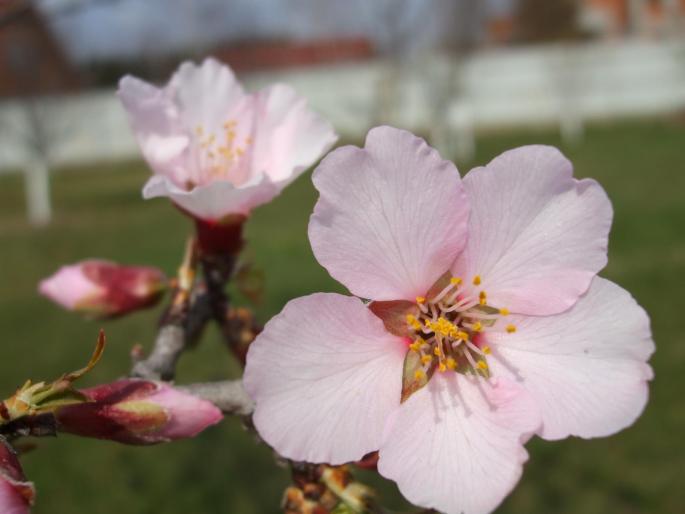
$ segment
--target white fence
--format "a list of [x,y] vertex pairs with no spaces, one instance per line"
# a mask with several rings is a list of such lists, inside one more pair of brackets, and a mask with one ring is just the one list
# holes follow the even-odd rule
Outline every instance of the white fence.
[[[584,119],[631,115],[668,113],[685,108],[685,41],[663,43],[636,41],[611,44],[512,49],[480,53],[462,64],[458,78],[460,94],[451,101],[450,115],[454,124],[466,112],[475,128],[505,125],[519,125],[557,122],[567,111]],[[88,92],[77,96],[42,101],[33,117],[42,123],[51,147],[51,160],[57,164],[109,159],[127,158],[138,154],[123,112],[113,90]],[[345,135],[360,136],[375,122],[378,85],[385,64],[378,61],[369,63],[246,76],[247,87],[254,88],[273,81],[289,82]],[[390,122],[414,130],[430,128],[434,111],[432,81],[443,76],[447,61],[433,58],[411,63],[400,70],[397,97]],[[21,167],[31,155],[25,138],[32,130],[31,123],[27,123],[26,104],[15,102],[0,103],[0,170]]]
[[[379,96],[388,92],[378,86],[385,77],[387,85],[388,63],[377,61],[360,64],[250,75],[244,78],[248,88],[256,88],[275,80],[291,83],[319,112],[332,121],[341,134],[360,137],[371,125],[380,121],[415,130],[430,130],[437,122],[458,133],[461,139],[470,139],[479,128],[506,125],[557,123],[570,137],[579,132],[585,119],[667,113],[685,109],[685,39],[668,41],[649,41],[641,40],[561,46],[533,47],[485,51],[459,63],[435,56],[414,59],[393,70],[391,107],[379,116],[378,105],[388,102]],[[35,148],[26,143],[38,123],[50,150],[50,161],[53,165],[128,158],[138,155],[122,109],[112,90],[83,93],[74,97],[45,99],[29,106],[20,102],[0,103],[0,171],[27,168],[35,157]],[[455,83],[436,109],[436,88],[451,73]]]

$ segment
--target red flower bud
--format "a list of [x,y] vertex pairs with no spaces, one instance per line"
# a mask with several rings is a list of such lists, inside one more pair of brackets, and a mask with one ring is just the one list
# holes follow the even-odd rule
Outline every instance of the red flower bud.
[[112,440],[127,444],[138,445],[146,445],[193,437],[208,427],[219,422],[223,417],[221,411],[210,402],[180,391],[163,383],[136,379],[123,379],[118,381],[89,389],[81,390],[91,402],[61,408],[55,413],[59,430],[81,436]]
[[67,309],[99,317],[110,317],[117,316],[153,305],[160,299],[167,283],[166,276],[159,270],[152,267],[125,266],[102,260],[89,260],[60,268],[55,274],[39,283],[39,292]]
[[28,514],[35,495],[35,490],[33,484],[27,481],[23,473],[21,466],[13,449],[0,437],[0,512],[4,514]]

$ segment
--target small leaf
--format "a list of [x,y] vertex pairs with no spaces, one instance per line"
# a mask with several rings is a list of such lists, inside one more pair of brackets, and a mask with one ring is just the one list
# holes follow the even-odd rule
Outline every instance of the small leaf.
[[74,389],[65,389],[67,390],[57,391],[35,405],[36,409],[42,411],[49,410],[53,410],[64,406],[87,402],[90,400],[82,393]]
[[43,382],[33,383],[29,380],[11,397],[2,402],[0,410],[0,425],[25,416],[35,415],[69,405],[87,402],[88,398],[73,388],[72,383],[93,369],[100,359],[103,353],[105,345],[105,338],[104,331],[100,330],[95,349],[88,364],[83,368],[74,372],[65,374],[56,380],[50,383]]
[[100,359],[105,349],[106,341],[104,330],[101,329],[99,333],[94,351],[87,365],[79,370],[67,374],[62,377],[62,379],[72,382],[78,379],[93,369]]
[[334,509],[331,513],[332,514],[358,514],[358,511],[353,509],[353,508],[344,502],[341,501]]

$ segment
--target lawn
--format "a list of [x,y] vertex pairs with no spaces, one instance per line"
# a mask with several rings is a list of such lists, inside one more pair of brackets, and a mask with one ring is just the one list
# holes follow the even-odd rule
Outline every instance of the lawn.
[[[583,143],[563,150],[573,160],[577,176],[598,178],[614,203],[615,217],[611,238],[609,264],[602,274],[629,289],[650,314],[658,350],[652,360],[656,376],[646,412],[633,427],[612,438],[591,440],[571,439],[551,444],[534,438],[528,446],[532,456],[519,486],[498,512],[525,514],[681,513],[685,504],[684,453],[685,417],[685,319],[681,294],[685,294],[685,124],[674,121],[653,120],[591,126]],[[158,310],[136,314],[121,321],[102,323],[83,320],[64,312],[36,294],[36,283],[63,263],[96,256],[132,264],[154,264],[173,274],[191,224],[164,200],[141,201],[140,188],[148,173],[140,162],[59,172],[53,179],[55,221],[46,229],[31,229],[23,221],[23,193],[20,176],[0,176],[0,332],[2,339],[2,371],[0,375],[0,394],[7,395],[26,378],[47,379],[81,366],[87,359],[100,327],[106,328],[109,344],[103,361],[82,384],[92,385],[124,375],[130,366],[129,351],[135,342],[148,346],[154,335]],[[288,472],[274,465],[272,453],[241,428],[239,421],[230,419],[193,440],[145,449],[64,436],[36,441],[38,448],[23,458],[24,468],[38,488],[37,514],[184,513],[276,514]],[[316,291],[341,290],[313,258],[306,236],[306,226],[316,195],[306,174],[272,203],[255,212],[248,226],[249,250],[266,275],[265,297],[258,316],[265,321],[291,298]],[[238,369],[211,329],[200,346],[181,360],[178,377],[179,382],[217,379],[238,374]],[[561,144],[555,132],[544,130],[483,135],[474,165],[484,163],[506,148],[528,143]],[[403,506],[391,486],[380,485],[389,506]],[[463,174],[471,164],[459,165]]]

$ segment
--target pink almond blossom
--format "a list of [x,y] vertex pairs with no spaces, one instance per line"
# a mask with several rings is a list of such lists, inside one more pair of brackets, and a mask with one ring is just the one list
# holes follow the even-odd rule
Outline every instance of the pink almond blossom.
[[651,368],[646,362],[653,350],[648,317],[626,290],[596,275],[605,265],[612,209],[605,192],[594,180],[574,180],[570,162],[553,147],[529,146],[508,151],[460,179],[457,169],[419,138],[401,130],[381,126],[370,131],[364,148],[344,146],[325,158],[312,176],[320,197],[310,221],[309,236],[317,260],[357,297],[320,293],[293,300],[268,324],[249,349],[244,386],[256,403],[254,422],[262,438],[289,459],[338,464],[357,460],[379,450],[378,471],[396,482],[404,496],[414,504],[448,513],[481,514],[493,511],[517,483],[528,455],[523,445],[534,433],[546,439],[607,436],[632,424],[646,405]]
[[0,511],[4,514],[29,514],[31,505],[33,504],[35,496],[35,489],[33,483],[27,481],[15,452],[4,439],[0,438]]
[[139,445],[147,445],[193,437],[208,427],[217,423],[223,418],[221,411],[210,402],[174,388],[163,383],[136,379],[123,379],[81,391],[92,401],[60,408],[55,414],[60,430],[82,436],[113,440],[126,444]]
[[134,77],[126,76],[120,82],[118,95],[122,101],[143,154],[154,174],[142,190],[145,198],[165,196],[195,217],[210,221],[218,221],[230,215],[246,215],[255,207],[269,201],[325,153],[338,139],[331,125],[311,110],[304,99],[287,85],[275,84],[251,94],[245,92],[229,67],[209,57],[199,66],[189,62],[182,63],[164,88],[158,88]]
[[141,266],[126,266],[103,260],[86,260],[71,265],[63,266],[51,276],[41,281],[39,285],[39,292],[65,308],[71,310],[98,317],[109,317],[121,315],[154,305],[160,298],[166,287],[167,280],[163,273],[157,268]]

